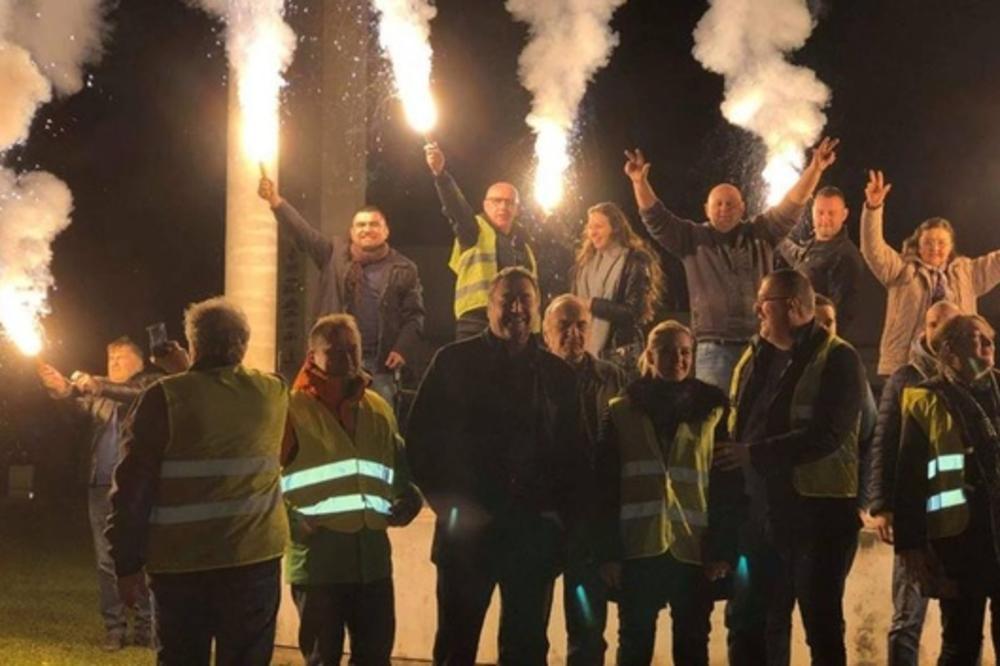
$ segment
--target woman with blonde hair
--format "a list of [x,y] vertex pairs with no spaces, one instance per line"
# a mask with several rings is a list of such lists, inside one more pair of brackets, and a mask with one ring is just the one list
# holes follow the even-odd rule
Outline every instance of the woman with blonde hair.
[[950,221],[940,217],[931,218],[921,223],[903,245],[902,252],[897,252],[886,243],[883,236],[883,219],[884,201],[891,188],[880,171],[870,171],[865,193],[866,199],[861,218],[861,253],[874,275],[888,290],[885,322],[880,343],[878,375],[889,375],[908,362],[910,348],[922,332],[924,314],[931,305],[942,300],[953,302],[966,314],[976,314],[977,299],[994,288],[1000,281],[1000,249],[975,258],[958,255],[955,250],[955,233]]
[[588,212],[583,238],[573,269],[570,290],[588,304],[593,319],[591,337],[587,350],[596,356],[614,361],[631,372],[642,346],[642,328],[653,321],[657,305],[661,299],[664,280],[658,257],[642,238],[633,231],[625,214],[616,204],[605,202],[591,207]]
[[619,590],[619,643],[617,663],[622,666],[644,665],[652,662],[657,616],[662,608],[670,606],[673,623],[673,663],[689,666],[707,666],[709,629],[713,598],[710,582],[728,575],[736,560],[736,531],[743,501],[741,474],[712,467],[716,438],[725,436],[727,399],[719,388],[691,377],[694,339],[690,329],[671,319],[652,328],[641,358],[642,376],[610,403],[598,449],[598,496],[600,535],[597,551],[602,579],[613,590]]

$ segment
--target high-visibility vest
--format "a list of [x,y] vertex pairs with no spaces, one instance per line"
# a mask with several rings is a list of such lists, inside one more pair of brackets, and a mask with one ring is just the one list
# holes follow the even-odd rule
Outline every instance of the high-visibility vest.
[[[796,465],[793,470],[793,485],[799,494],[806,497],[846,498],[858,496],[858,433],[861,419],[859,413],[857,426],[842,437],[835,451],[816,461]],[[847,342],[836,336],[827,336],[816,351],[800,377],[794,389],[790,406],[790,426],[792,430],[806,427],[813,417],[815,409],[823,409],[822,405],[815,405],[821,384],[822,374],[831,351],[843,345],[850,346]],[[738,410],[739,391],[743,381],[743,374],[753,355],[754,347],[751,343],[735,367],[731,380],[730,395],[732,407],[729,419],[729,431],[735,434],[739,417]]]
[[152,573],[179,573],[247,565],[281,557],[288,537],[287,517],[280,498],[280,450],[287,414],[288,394],[280,378],[238,366],[204,371],[191,371],[160,380],[168,410],[169,437],[163,456],[155,503],[150,516],[146,569]]
[[352,439],[325,405],[306,393],[292,392],[290,414],[299,449],[294,460],[283,469],[281,483],[285,500],[291,510],[308,518],[312,524],[337,532],[356,532],[365,527],[372,529],[385,529],[392,504],[395,455],[401,441],[391,407],[373,391],[367,389],[357,409],[355,434]]
[[928,492],[926,502],[927,531],[930,538],[940,538],[958,535],[967,528],[969,521],[969,510],[964,488],[966,449],[960,427],[950,412],[944,400],[932,389],[920,387],[904,388],[902,400],[903,416],[913,418],[929,440],[927,471]]
[[[479,229],[476,244],[462,250],[456,238],[448,266],[456,275],[454,312],[456,319],[474,309],[488,306],[489,285],[498,272],[496,248],[497,233],[493,226],[481,215],[477,215],[476,219]],[[526,267],[533,275],[537,275],[536,261],[530,245],[525,245],[530,265]]]
[[668,551],[678,560],[693,564],[702,564],[702,543],[708,524],[708,495],[715,429],[723,414],[723,407],[714,408],[702,422],[680,422],[669,448],[669,460],[664,460],[661,444],[649,417],[633,405],[628,396],[612,399],[609,411],[618,435],[621,463],[621,505],[619,518],[624,557],[628,559],[655,556]]

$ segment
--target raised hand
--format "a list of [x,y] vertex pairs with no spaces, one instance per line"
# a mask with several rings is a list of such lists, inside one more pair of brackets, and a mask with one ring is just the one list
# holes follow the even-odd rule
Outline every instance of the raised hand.
[[440,175],[444,170],[446,163],[445,155],[436,142],[430,142],[424,146],[426,160],[429,168],[434,176]]
[[70,381],[56,369],[52,366],[48,364],[42,363],[37,367],[37,372],[42,383],[52,396],[61,398],[69,396],[72,392],[72,385]]
[[820,171],[824,171],[835,162],[837,157],[836,150],[841,140],[828,137],[824,137],[817,146],[813,149],[812,153],[810,166],[814,167]]
[[268,202],[271,207],[275,208],[282,203],[282,199],[278,193],[274,182],[267,177],[262,175],[259,183],[258,192],[258,196]]
[[884,203],[886,197],[891,189],[892,185],[885,182],[883,172],[876,170],[869,170],[869,180],[865,188],[866,206],[870,209],[875,209],[881,207]]
[[646,159],[640,149],[636,148],[634,151],[625,150],[626,161],[624,168],[625,174],[635,183],[644,182],[647,180],[651,165]]

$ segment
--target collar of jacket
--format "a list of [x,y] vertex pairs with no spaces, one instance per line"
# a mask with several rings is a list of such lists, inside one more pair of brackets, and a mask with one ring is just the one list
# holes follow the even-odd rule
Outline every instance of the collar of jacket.
[[712,409],[726,406],[728,401],[721,389],[690,377],[679,382],[672,382],[650,377],[642,377],[630,384],[624,391],[637,408],[656,422],[658,416],[670,415],[682,422],[699,422],[707,418]]
[[938,374],[938,366],[936,357],[930,349],[927,344],[925,335],[921,334],[913,343],[910,350],[909,360],[910,364],[917,370],[924,379],[928,379]]
[[490,352],[495,355],[502,355],[506,358],[524,358],[528,360],[533,361],[537,358],[540,352],[544,349],[539,335],[534,333],[530,334],[529,339],[523,352],[516,357],[510,357],[505,341],[499,338],[487,327],[481,336]]

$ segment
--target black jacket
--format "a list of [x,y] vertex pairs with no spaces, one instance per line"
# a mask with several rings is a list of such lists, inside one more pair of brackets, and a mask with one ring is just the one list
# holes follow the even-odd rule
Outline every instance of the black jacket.
[[[651,268],[649,255],[629,248],[616,291],[612,299],[594,298],[591,311],[593,316],[611,322],[611,328],[605,350],[623,346],[635,342],[642,343],[642,333],[640,323],[645,307],[645,299],[651,287]],[[575,270],[569,287],[575,292],[576,279]]]
[[806,275],[810,280],[816,292],[826,296],[835,303],[838,317],[838,328],[846,331],[857,315],[856,306],[858,291],[864,270],[864,261],[857,246],[851,241],[846,226],[832,239],[823,243],[812,238],[799,243],[786,239],[779,244],[777,250],[789,267]]
[[[377,357],[377,366],[382,368],[389,353],[397,350],[408,362],[417,356],[425,318],[422,289],[417,267],[413,261],[391,248],[386,261],[392,262],[386,286],[379,304],[379,335]],[[340,237],[327,238],[303,218],[293,206],[286,201],[273,210],[276,218],[292,235],[298,247],[309,255],[320,272],[320,286],[313,313],[313,321],[326,314],[349,312],[346,282],[351,263],[349,239]]]
[[438,517],[434,541],[434,561],[480,549],[488,550],[494,534],[490,527],[496,519],[513,515],[552,514],[566,523],[575,522],[588,486],[585,443],[581,433],[577,380],[571,367],[532,340],[524,355],[512,360],[503,343],[489,331],[448,345],[438,350],[425,374],[410,412],[407,433],[407,454],[414,479]]
[[796,331],[790,362],[780,375],[773,390],[765,392],[768,368],[777,355],[777,349],[767,342],[756,338],[752,341],[753,356],[743,373],[735,404],[738,416],[733,438],[744,442],[748,426],[746,416],[755,400],[766,400],[766,421],[761,428],[753,428],[764,436],[746,442],[750,452],[750,464],[746,467],[747,491],[751,498],[751,518],[773,536],[785,535],[792,531],[857,527],[856,498],[812,498],[799,495],[793,485],[793,466],[818,460],[834,452],[842,436],[856,428],[859,422],[865,388],[864,367],[856,351],[851,346],[841,345],[831,351],[822,374],[813,417],[805,428],[792,429],[790,408],[793,392],[803,372],[829,334],[813,321]]

